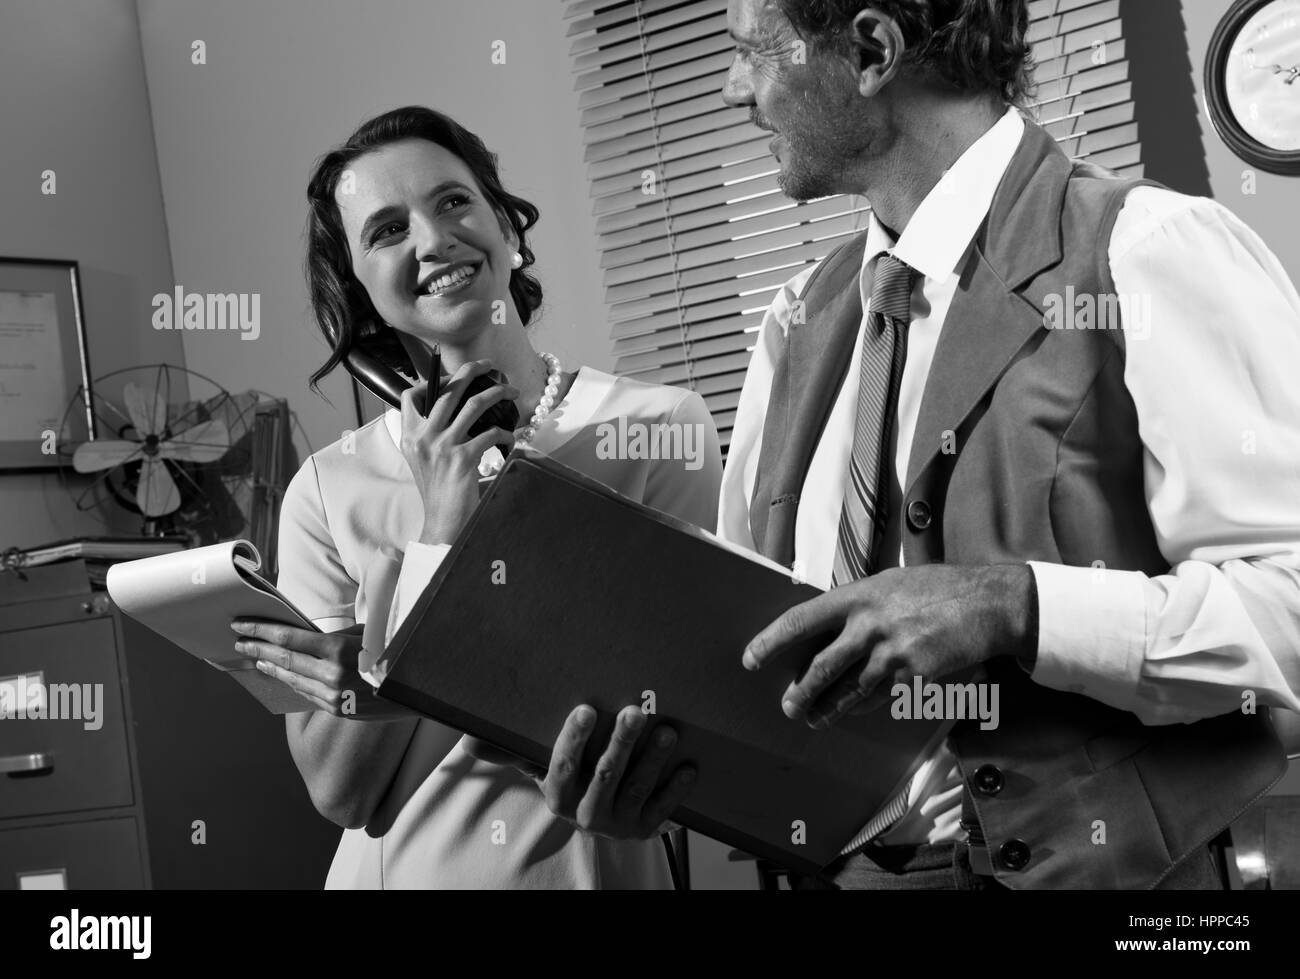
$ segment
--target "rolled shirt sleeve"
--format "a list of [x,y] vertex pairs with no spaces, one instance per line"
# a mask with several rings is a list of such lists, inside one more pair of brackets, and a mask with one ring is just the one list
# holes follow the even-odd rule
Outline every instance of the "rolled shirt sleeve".
[[1148,725],[1189,722],[1263,704],[1300,712],[1300,389],[1289,375],[1300,362],[1300,299],[1277,260],[1255,234],[1218,203],[1142,188],[1130,196],[1112,237],[1110,256],[1116,290],[1148,315],[1127,321],[1125,382],[1136,406],[1145,454],[1146,499],[1157,540],[1171,571],[1158,576],[1100,568],[1080,568],[1031,562],[1038,591],[1039,641],[1033,680],[1051,688],[1077,692],[1135,714]]

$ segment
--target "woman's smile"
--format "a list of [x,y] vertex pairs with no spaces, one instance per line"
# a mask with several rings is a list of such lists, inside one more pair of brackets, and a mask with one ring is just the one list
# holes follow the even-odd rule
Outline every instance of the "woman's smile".
[[482,262],[460,264],[448,270],[426,276],[420,283],[416,290],[417,297],[437,299],[463,291],[476,281]]

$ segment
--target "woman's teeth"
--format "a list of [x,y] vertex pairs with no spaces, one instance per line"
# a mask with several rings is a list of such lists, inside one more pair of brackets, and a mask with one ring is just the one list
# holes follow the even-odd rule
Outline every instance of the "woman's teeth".
[[439,278],[429,285],[426,295],[436,297],[456,291],[473,279],[477,271],[474,267],[465,266]]

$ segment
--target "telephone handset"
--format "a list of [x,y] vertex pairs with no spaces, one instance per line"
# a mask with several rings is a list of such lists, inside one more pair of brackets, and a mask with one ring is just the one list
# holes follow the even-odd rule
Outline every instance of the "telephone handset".
[[383,364],[374,356],[354,349],[344,359],[343,365],[353,377],[374,395],[391,406],[400,410],[402,393],[413,385],[394,370]]
[[[392,407],[400,409],[402,393],[412,386],[406,379],[371,354],[355,349],[344,358],[344,366],[354,378],[374,394]],[[470,428],[468,437],[472,438],[485,431],[498,427],[513,432],[519,425],[519,413],[513,401],[503,400],[489,407]],[[501,372],[494,370],[473,379],[452,416],[458,415],[469,398],[491,387],[509,382]],[[416,405],[426,417],[429,409],[444,389],[449,378],[441,373],[440,351],[434,348],[430,378],[436,378],[436,393],[432,381],[425,406]]]

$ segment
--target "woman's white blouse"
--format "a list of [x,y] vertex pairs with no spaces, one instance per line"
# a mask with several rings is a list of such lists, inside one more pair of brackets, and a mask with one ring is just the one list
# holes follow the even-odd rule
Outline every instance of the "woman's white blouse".
[[[387,794],[365,829],[344,831],[325,886],[334,888],[662,888],[671,886],[660,842],[617,842],[585,835],[551,814],[534,782],[513,769],[473,760],[458,742],[448,753],[445,727],[421,719]],[[371,618],[386,625],[404,550],[423,530],[423,507],[411,473],[397,446],[401,415],[390,412],[311,456],[289,484],[281,512],[278,588],[321,628],[330,632]],[[716,429],[700,395],[681,389],[644,383],[583,367],[568,394],[539,427],[532,446],[630,498],[710,530],[714,529],[722,467]],[[635,443],[619,444],[620,436],[644,425],[681,425],[683,459],[648,459]]]

